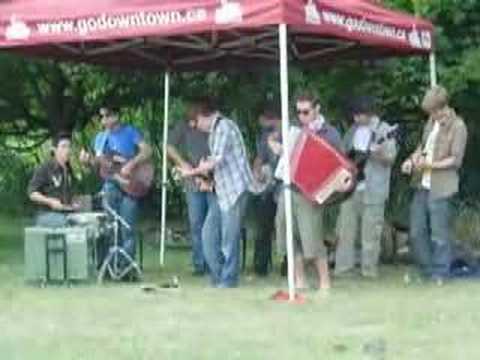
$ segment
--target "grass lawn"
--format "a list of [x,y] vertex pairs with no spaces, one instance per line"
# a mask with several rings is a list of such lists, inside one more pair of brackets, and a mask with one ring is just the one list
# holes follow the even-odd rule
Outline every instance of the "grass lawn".
[[59,287],[38,288],[25,285],[23,280],[22,223],[20,219],[3,219],[0,223],[0,360],[23,359],[156,359],[249,359],[293,359],[480,359],[480,283],[459,281],[441,287],[413,282],[406,285],[403,278],[408,268],[382,267],[382,277],[377,281],[350,279],[337,280],[329,297],[321,299],[313,291],[307,293],[307,303],[303,305],[276,303],[268,299],[276,290],[285,286],[285,280],[276,275],[261,280],[245,273],[240,289],[220,290],[208,288],[206,279],[190,277],[188,250],[172,250],[167,253],[167,267],[161,270],[156,264],[158,252],[147,246],[146,281],[160,284],[173,275],[179,275],[181,288],[147,293],[142,292],[138,284],[110,284],[103,286],[88,284],[71,288]]

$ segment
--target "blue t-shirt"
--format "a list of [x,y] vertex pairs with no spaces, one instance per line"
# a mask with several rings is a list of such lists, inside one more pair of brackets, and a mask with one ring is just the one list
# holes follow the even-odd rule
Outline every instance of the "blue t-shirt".
[[108,130],[98,133],[95,138],[93,146],[96,156],[103,155],[110,155],[114,154],[119,155],[129,160],[136,156],[138,144],[143,141],[143,136],[136,128],[130,125],[121,125],[120,127],[114,130]]

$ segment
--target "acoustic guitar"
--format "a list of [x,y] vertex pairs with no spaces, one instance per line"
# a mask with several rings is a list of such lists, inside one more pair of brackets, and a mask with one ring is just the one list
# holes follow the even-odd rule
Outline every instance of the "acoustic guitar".
[[[123,176],[119,173],[126,162],[120,155],[112,153],[112,154],[98,156],[93,158],[93,165],[97,173],[104,181],[107,180],[113,181],[118,184],[122,191],[135,198],[140,198],[145,196],[149,192],[154,180],[154,168],[153,164],[149,159],[135,166],[130,176],[126,177]],[[92,158],[92,156],[89,152],[89,157]]]

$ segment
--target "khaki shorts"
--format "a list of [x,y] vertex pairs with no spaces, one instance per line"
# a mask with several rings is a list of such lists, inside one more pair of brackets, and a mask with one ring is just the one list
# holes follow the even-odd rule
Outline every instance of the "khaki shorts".
[[[324,243],[323,220],[323,207],[313,203],[307,199],[297,191],[292,191],[292,215],[293,237],[294,248],[295,254],[300,254],[307,259],[318,258],[327,258],[327,251]],[[279,198],[276,217],[276,235],[278,251],[284,255],[286,252],[286,239],[285,198],[283,191]]]

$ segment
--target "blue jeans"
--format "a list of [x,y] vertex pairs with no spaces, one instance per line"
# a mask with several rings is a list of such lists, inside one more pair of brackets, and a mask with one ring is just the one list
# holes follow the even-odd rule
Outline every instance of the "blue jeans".
[[119,223],[119,245],[133,258],[135,257],[136,241],[135,236],[135,232],[138,210],[138,200],[128,195],[122,191],[115,185],[110,183],[106,183],[103,189],[105,192],[105,199],[110,207],[121,217],[131,227],[128,229]]
[[452,218],[451,213],[452,201],[451,197],[433,200],[430,196],[430,192],[426,190],[416,190],[411,206],[410,213],[410,238],[415,260],[425,276],[432,277],[445,277],[449,275],[449,268],[451,260],[451,222]]
[[192,244],[192,259],[194,271],[199,272],[203,272],[206,270],[206,266],[202,242],[202,229],[209,209],[212,203],[216,201],[215,196],[216,195],[210,192],[188,191],[186,195],[191,236]]
[[248,197],[248,193],[246,192],[240,196],[232,207],[225,211],[220,209],[217,202],[213,203],[208,212],[204,227],[202,232],[205,258],[209,267],[211,279],[214,286],[221,287],[238,287],[240,267],[240,242],[242,225]]
[[58,212],[45,210],[46,211],[39,211],[36,217],[35,224],[36,226],[49,227],[62,227],[66,226],[67,222],[67,218],[66,214]]

